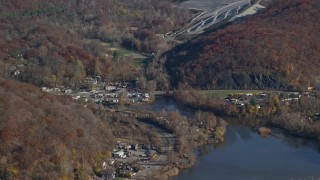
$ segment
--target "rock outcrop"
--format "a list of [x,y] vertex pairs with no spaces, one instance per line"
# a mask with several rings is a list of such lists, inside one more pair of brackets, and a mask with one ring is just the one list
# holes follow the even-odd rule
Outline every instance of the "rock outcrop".
[[271,133],[271,129],[264,127],[260,127],[259,129],[258,127],[258,132],[261,136],[265,137],[269,135]]

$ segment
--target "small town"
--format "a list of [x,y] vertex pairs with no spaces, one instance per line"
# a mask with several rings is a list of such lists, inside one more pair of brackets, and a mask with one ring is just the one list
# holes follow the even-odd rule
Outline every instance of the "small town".
[[102,179],[100,178],[108,179],[113,179],[116,177],[131,178],[133,177],[142,171],[146,171],[150,168],[149,161],[156,161],[159,157],[156,151],[156,147],[152,145],[146,144],[130,144],[126,142],[122,142],[118,141],[114,150],[113,149],[112,158],[102,164],[101,169],[101,178],[96,177],[93,179]]
[[64,87],[56,88],[41,87],[43,91],[55,94],[66,94],[72,96],[73,100],[78,100],[86,102],[90,99],[94,101],[95,103],[100,104],[100,103],[106,106],[114,107],[112,106],[117,105],[122,105],[126,104],[127,105],[146,102],[149,102],[150,98],[150,92],[143,92],[138,88],[138,82],[139,84],[138,78],[136,81],[128,82],[112,82],[108,83],[101,81],[101,77],[98,76],[93,78],[87,77],[85,82],[81,83],[80,88],[76,90],[69,88]]
[[[226,104],[231,104],[236,105],[237,109],[238,107],[239,112],[241,112],[246,108],[248,108],[251,104],[255,109],[259,110],[262,110],[270,100],[270,95],[276,95],[277,99],[282,106],[289,106],[291,103],[298,102],[301,98],[302,97],[310,101],[316,99],[316,95],[315,92],[317,91],[312,91],[312,88],[311,88],[304,92],[287,92],[281,91],[269,92],[265,92],[243,93],[232,93],[228,95],[225,99]],[[315,113],[317,114],[311,114],[305,118],[307,119],[315,121],[319,121],[320,119],[320,113]]]
[[[139,81],[138,77],[135,81],[125,82],[110,82],[108,83],[102,80],[100,76],[94,77],[87,77],[83,83],[77,89],[64,87],[56,88],[42,87],[41,90],[50,93],[60,95],[70,95],[75,100],[85,102],[91,100],[98,104],[101,104],[111,109],[118,108],[124,105],[138,105],[142,103],[151,103],[152,101],[151,95],[162,95],[165,93],[157,91],[151,92],[141,91],[139,88]],[[235,104],[239,112],[243,112],[251,106],[258,111],[263,109],[270,100],[271,96],[276,95],[281,106],[289,106],[291,103],[298,102],[302,97],[308,100],[314,100],[316,97],[316,92],[313,87],[309,87],[306,91],[300,92],[271,91],[259,91],[253,90],[251,93],[249,89],[246,93],[242,92],[229,93],[226,98],[224,98],[226,104]],[[320,121],[320,113],[313,114],[310,114],[304,118],[312,121]]]

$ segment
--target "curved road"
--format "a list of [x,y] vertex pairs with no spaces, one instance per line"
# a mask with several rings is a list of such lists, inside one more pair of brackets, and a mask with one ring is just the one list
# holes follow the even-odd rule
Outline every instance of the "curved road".
[[184,34],[190,35],[202,33],[205,29],[229,17],[238,14],[241,9],[246,6],[251,6],[251,0],[239,0],[241,1],[234,2],[225,6],[221,7],[220,9],[214,10],[211,12],[204,11],[202,12],[198,15],[190,20],[190,22],[191,22],[187,28],[179,32],[175,33],[170,36],[169,35],[169,39],[172,39],[179,35]]

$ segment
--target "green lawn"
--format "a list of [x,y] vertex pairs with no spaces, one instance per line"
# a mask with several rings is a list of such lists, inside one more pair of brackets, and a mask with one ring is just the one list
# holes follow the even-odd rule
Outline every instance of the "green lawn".
[[134,67],[137,68],[145,67],[145,66],[150,58],[147,57],[143,55],[138,53],[138,52],[133,51],[123,48],[117,48],[113,47],[109,49],[113,51],[112,57],[113,56],[119,58],[126,56],[127,57],[131,57],[134,59],[131,62]]
[[199,92],[205,97],[212,99],[222,99],[226,98],[229,94],[234,93],[240,93],[238,94],[244,93],[242,94],[251,93],[258,93],[263,91],[261,90],[200,90]]

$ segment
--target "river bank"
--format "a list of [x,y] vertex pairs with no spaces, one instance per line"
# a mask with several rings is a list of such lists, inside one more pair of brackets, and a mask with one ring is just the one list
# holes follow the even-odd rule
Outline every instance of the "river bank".
[[[161,180],[166,179],[170,179],[175,177],[179,175],[183,171],[193,167],[197,164],[198,160],[198,158],[196,154],[194,156],[190,157],[190,153],[188,157],[184,155],[185,154],[179,155],[176,153],[170,155],[172,156],[176,156],[176,158],[173,162],[169,160],[168,165],[164,167],[154,174],[153,179],[157,179]],[[203,146],[206,146],[213,145],[217,146],[224,142],[224,138],[226,131],[226,124],[220,131],[220,137],[217,139],[212,139],[204,142],[198,143],[191,143],[188,149],[193,151]],[[181,158],[180,159],[180,160],[177,159]],[[209,136],[208,139],[210,138]]]
[[317,113],[319,114],[320,103],[319,92],[305,92],[301,93],[297,92],[280,92],[272,91],[266,92],[248,91],[245,93],[231,93],[223,97],[215,98],[209,98],[189,87],[185,87],[176,91],[173,96],[176,101],[193,109],[211,112],[219,116],[239,118],[246,120],[259,119],[259,125],[262,126],[266,125],[269,126],[274,126],[282,128],[289,133],[296,136],[320,141],[320,121],[315,118]]
[[137,110],[144,116],[136,118],[140,121],[162,129],[175,136],[176,141],[171,151],[165,150],[159,150],[168,155],[167,165],[163,167],[160,171],[156,172],[152,179],[167,179],[170,177],[178,175],[181,170],[192,167],[197,161],[194,152],[195,148],[208,144],[218,144],[223,142],[227,124],[225,122],[222,118],[217,118],[211,113],[204,113],[200,114],[195,112],[195,111],[177,103],[172,97],[162,96],[158,96],[153,103],[150,103],[131,107],[133,111]]
[[[308,139],[294,137],[282,130],[273,126],[269,126],[266,121],[261,118],[232,117],[222,116],[228,123],[228,125],[224,142],[218,145],[208,144],[194,146],[196,154],[196,161],[183,168],[177,168],[177,166],[167,166],[158,172],[158,179],[166,178],[179,180],[186,179],[209,179],[213,177],[218,177],[217,180],[224,176],[220,172],[233,172],[238,175],[233,177],[248,177],[248,179],[255,175],[262,177],[261,179],[268,179],[263,177],[263,170],[269,170],[271,167],[273,175],[269,176],[276,180],[278,172],[274,167],[279,167],[274,165],[279,161],[285,161],[279,163],[286,164],[290,167],[283,171],[279,177],[299,177],[307,177],[307,175],[314,177],[320,176],[313,171],[317,168],[320,168],[320,158],[316,148],[320,148],[317,143]],[[195,117],[196,110],[185,106],[176,101],[171,97],[157,97],[153,104],[145,105],[143,109],[152,109],[158,112],[169,111],[176,111],[189,117]],[[272,134],[267,137],[261,137],[257,132],[257,128],[263,125],[272,129]],[[248,161],[253,164],[245,170],[241,169],[242,163],[246,163],[246,159],[243,160],[241,155],[237,156],[240,153],[252,160]],[[302,165],[306,164],[306,168],[311,168],[310,170],[303,168],[303,170],[299,170],[296,164],[292,165],[291,158],[297,160],[297,163]],[[271,157],[274,153],[283,153],[286,150],[290,151],[289,156],[284,155],[275,158]],[[310,155],[312,158],[298,158],[301,156],[300,151],[307,151],[307,157]],[[222,164],[237,164],[237,169],[229,168]],[[224,161],[214,153],[221,153],[227,159]],[[290,176],[288,169],[299,172]],[[314,158],[317,163],[312,165],[310,162]],[[262,165],[265,159],[269,164],[264,166]],[[233,153],[228,155],[236,160],[236,162],[231,158],[227,157],[227,153]],[[232,147],[234,143],[241,148]],[[207,161],[216,163],[213,166]],[[260,170],[255,169],[255,163],[259,168]],[[238,144],[236,138],[240,138]],[[245,176],[245,173],[249,173],[249,176]],[[280,148],[279,152],[277,150],[278,145]],[[255,156],[250,157],[251,153]],[[235,150],[229,150],[230,147]],[[237,153],[236,149],[240,150]],[[210,174],[214,172],[217,174]],[[223,153],[224,150],[228,151]],[[218,161],[215,161],[216,157]],[[282,156],[287,158],[282,158]],[[252,174],[250,175],[251,170]]]

